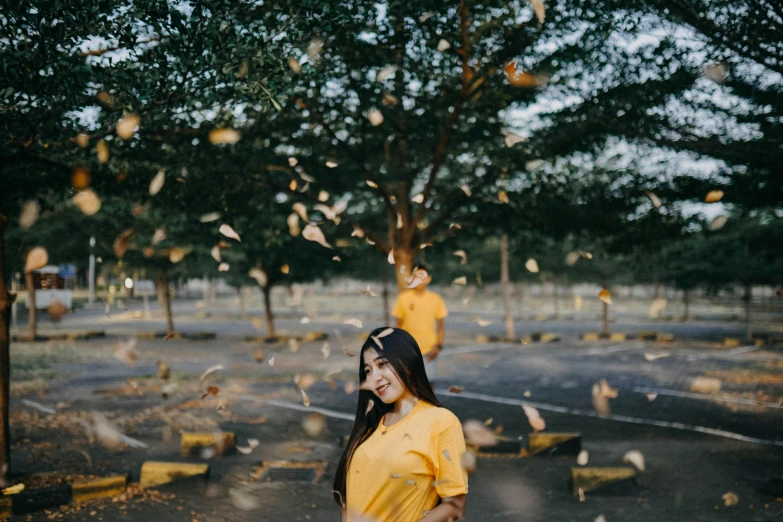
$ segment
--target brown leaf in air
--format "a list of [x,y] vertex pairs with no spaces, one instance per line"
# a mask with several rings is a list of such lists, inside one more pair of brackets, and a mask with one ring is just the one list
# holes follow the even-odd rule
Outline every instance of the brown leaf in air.
[[124,117],[117,122],[115,129],[117,136],[124,140],[127,140],[132,138],[136,132],[140,124],[140,119],[138,115],[134,113]]
[[43,247],[39,246],[31,249],[26,256],[25,265],[25,272],[31,272],[44,267],[48,262],[48,251]]
[[712,190],[707,193],[705,199],[705,203],[712,203],[719,202],[722,198],[724,196],[724,192],[721,190]]
[[223,128],[219,129],[213,129],[209,134],[209,140],[211,144],[234,144],[241,140],[241,133],[235,129],[227,128]]
[[90,216],[95,214],[101,209],[101,200],[94,191],[90,189],[86,189],[79,192],[72,198],[72,202],[86,215]]
[[40,207],[36,200],[28,200],[24,205],[19,218],[19,225],[21,228],[26,230],[32,227],[39,217]]
[[127,229],[118,235],[113,244],[113,248],[115,255],[118,259],[122,259],[130,246],[130,239],[134,232],[132,229]]
[[96,144],[96,155],[99,163],[105,163],[108,161],[110,154],[109,145],[103,140],[99,140]]

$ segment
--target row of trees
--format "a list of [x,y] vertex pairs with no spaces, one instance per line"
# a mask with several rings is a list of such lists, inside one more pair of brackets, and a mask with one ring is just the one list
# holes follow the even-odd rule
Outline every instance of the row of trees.
[[[537,0],[442,3],[272,1],[253,5],[221,0],[194,3],[120,2],[54,3],[49,12],[21,5],[0,11],[0,46],[5,82],[0,119],[0,275],[0,378],[4,391],[1,407],[7,435],[9,272],[21,266],[30,247],[43,243],[57,260],[84,259],[87,237],[96,237],[106,259],[114,255],[121,269],[154,273],[165,302],[169,277],[184,274],[221,276],[238,285],[256,280],[268,295],[272,285],[339,272],[380,271],[390,259],[400,288],[417,258],[449,258],[457,248],[469,252],[467,269],[476,270],[487,240],[509,245],[507,258],[538,257],[543,271],[610,284],[617,263],[632,264],[636,277],[675,282],[778,281],[782,184],[776,165],[781,152],[780,11],[773,1],[759,0],[757,9],[726,2],[571,1],[545,6]],[[709,231],[687,217],[687,205],[703,201],[710,191],[720,191],[731,215],[721,231]],[[38,221],[28,228],[22,208],[31,201],[40,208]],[[593,260],[562,266],[571,251],[591,252]],[[479,267],[489,280],[493,268]]]

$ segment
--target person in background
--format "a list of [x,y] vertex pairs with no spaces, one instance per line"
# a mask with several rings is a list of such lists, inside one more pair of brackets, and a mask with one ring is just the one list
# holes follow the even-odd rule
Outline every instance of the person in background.
[[430,382],[434,381],[437,376],[437,358],[443,347],[445,332],[444,320],[449,314],[442,298],[437,294],[426,289],[431,281],[430,271],[423,265],[417,265],[412,272],[412,279],[408,290],[401,292],[397,299],[392,314],[396,319],[396,326],[405,330],[413,336],[421,350],[427,375]]
[[464,516],[468,486],[467,470],[462,464],[466,449],[461,422],[453,413],[441,405],[428,382],[420,349],[413,337],[403,329],[383,327],[374,330],[363,344],[359,358],[359,372],[360,388],[354,424],[345,450],[338,464],[333,485],[334,498],[341,509],[341,522],[442,522],[459,520]]

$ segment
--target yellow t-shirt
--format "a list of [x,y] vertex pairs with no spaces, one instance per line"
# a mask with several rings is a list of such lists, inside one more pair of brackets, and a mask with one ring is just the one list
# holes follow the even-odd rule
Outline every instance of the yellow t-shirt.
[[346,509],[349,522],[368,519],[377,522],[416,522],[437,505],[439,499],[466,494],[468,489],[468,477],[460,461],[466,451],[461,424],[456,416],[450,411],[419,400],[415,407],[403,418],[387,429],[381,422],[375,432],[356,449],[348,468],[346,486]]
[[401,293],[398,297],[391,315],[401,320],[401,327],[413,336],[420,348],[423,355],[427,354],[437,343],[437,335],[435,327],[435,320],[447,318],[448,314],[444,301],[438,294],[429,291],[419,292],[412,290],[408,290]]

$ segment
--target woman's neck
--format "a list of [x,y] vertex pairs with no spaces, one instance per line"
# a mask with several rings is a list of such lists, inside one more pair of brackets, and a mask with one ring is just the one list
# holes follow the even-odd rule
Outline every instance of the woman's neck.
[[394,404],[393,415],[398,419],[403,417],[409,413],[415,406],[418,403],[419,399],[411,394],[406,392],[403,396],[398,399]]

